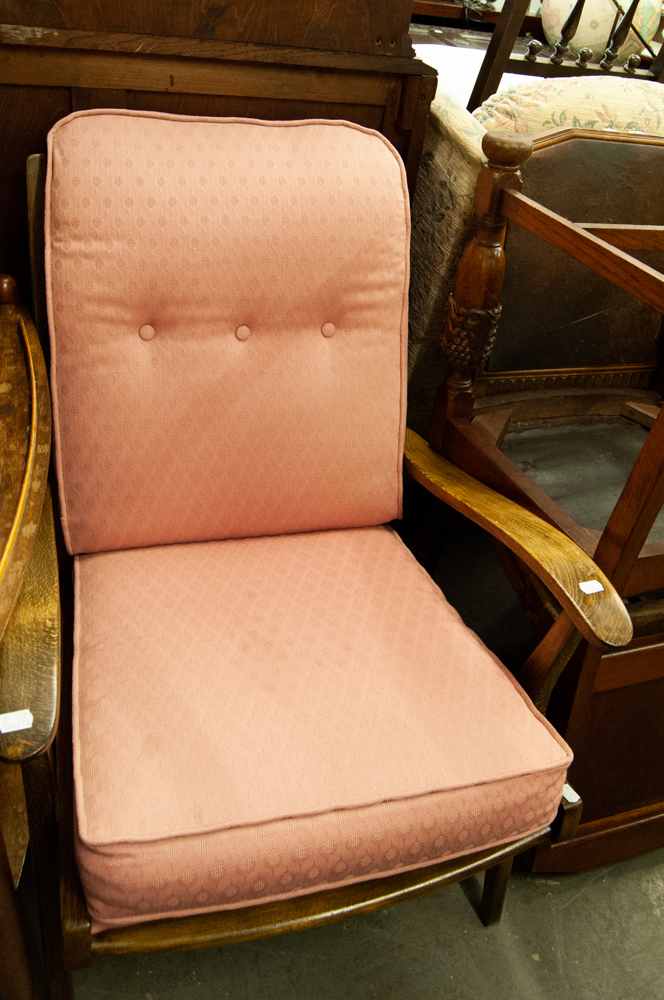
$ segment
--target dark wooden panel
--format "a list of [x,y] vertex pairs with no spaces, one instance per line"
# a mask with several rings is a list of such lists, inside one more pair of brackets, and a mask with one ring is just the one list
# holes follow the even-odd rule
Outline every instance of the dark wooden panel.
[[47,132],[57,120],[71,113],[70,92],[68,88],[18,87],[0,85],[0,120],[2,124],[2,155],[0,159],[0,271],[12,274],[18,282],[22,302],[30,302],[30,273],[27,226],[25,170],[27,157],[33,153],[45,152]]
[[662,800],[664,792],[664,741],[662,737],[662,720],[664,716],[664,678],[593,693],[581,732],[573,743],[575,759],[570,770],[570,782],[582,797],[584,804],[583,819],[587,822],[647,806]]
[[407,56],[394,56],[388,60],[382,55],[314,49],[301,46],[276,46],[247,41],[239,42],[205,38],[187,38],[146,34],[134,31],[130,33],[90,32],[73,29],[63,29],[4,24],[0,23],[0,43],[9,46],[28,46],[40,49],[63,49],[79,51],[113,52],[146,55],[156,55],[240,62],[272,63],[375,72],[436,76],[436,70],[413,57],[412,53]]
[[[506,244],[506,265],[502,316],[489,367],[492,372],[536,369],[656,364],[661,317],[654,310],[532,234],[513,224],[509,229]],[[660,146],[575,139],[538,149],[522,170],[525,194],[574,222],[664,225],[664,150]],[[643,251],[633,254],[649,266],[661,269],[664,265],[664,253]]]
[[382,126],[384,109],[374,105],[326,103],[324,115],[320,103],[302,100],[297,101],[240,96],[185,94],[127,90],[114,90],[98,88],[72,88],[72,111],[96,108],[118,108],[215,117],[236,116],[272,120],[294,120],[320,117],[349,120],[380,131]]
[[543,872],[583,872],[631,858],[664,847],[664,802],[643,809],[635,810],[609,819],[581,824],[574,839],[563,843],[545,843],[538,848],[535,854],[532,870]]
[[0,52],[0,81],[4,84],[66,86],[115,88],[121,86],[130,89],[206,94],[248,95],[296,100],[301,98],[324,103],[338,101],[385,105],[392,79],[389,73],[343,71],[339,73],[333,69],[268,63],[236,62],[163,56],[141,55],[101,51],[73,51],[64,49],[15,46],[4,46]]
[[413,0],[316,0],[233,0],[221,3],[210,0],[152,0],[148,3],[137,3],[133,0],[115,0],[111,3],[92,3],[87,0],[1,0],[0,5],[0,21],[9,24],[78,29],[89,31],[128,32],[255,42],[278,45],[299,45],[313,48],[400,55],[403,38],[408,32]]
[[639,649],[629,650],[603,657],[594,684],[594,692],[607,691],[664,677],[664,643]]

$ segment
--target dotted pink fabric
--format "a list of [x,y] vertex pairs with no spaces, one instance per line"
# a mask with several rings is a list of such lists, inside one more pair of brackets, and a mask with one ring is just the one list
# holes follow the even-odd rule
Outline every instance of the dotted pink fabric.
[[92,552],[158,544],[383,523],[400,514],[400,470],[405,420],[404,371],[407,330],[409,211],[403,164],[390,144],[375,132],[344,122],[276,122],[193,118],[143,112],[93,111],[75,113],[50,131],[46,200],[46,277],[51,340],[56,452],[65,539],[71,552]]
[[465,625],[391,529],[370,528],[178,545],[87,555],[77,558],[74,684],[74,746],[80,870],[96,930],[150,919],[248,905],[408,869],[512,839],[545,826],[555,814],[571,753],[498,661]]
[[66,542],[77,555],[73,716],[79,864],[95,930],[152,919],[243,906],[407,869],[514,838],[545,826],[556,810],[571,754],[504,669],[463,624],[394,533],[378,525],[400,514],[409,221],[403,166],[391,146],[378,134],[342,122],[272,123],[98,111],[71,115],[50,132],[46,217],[46,257],[57,462]]

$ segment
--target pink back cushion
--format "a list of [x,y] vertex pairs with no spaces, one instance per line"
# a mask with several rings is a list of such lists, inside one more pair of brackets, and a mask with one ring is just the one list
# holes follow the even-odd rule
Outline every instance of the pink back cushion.
[[73,114],[50,132],[46,206],[46,265],[57,458],[65,538],[71,552],[92,552],[169,543],[380,524],[399,515],[405,406],[409,216],[405,176],[399,156],[382,136],[353,124],[325,121],[272,123],[238,119],[205,119],[138,112],[95,111]]

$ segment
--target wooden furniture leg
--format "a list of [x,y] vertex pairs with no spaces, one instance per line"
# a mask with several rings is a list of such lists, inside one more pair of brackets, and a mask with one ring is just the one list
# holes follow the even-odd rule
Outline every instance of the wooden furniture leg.
[[36,1000],[16,899],[13,880],[2,834],[0,832],[0,984],[4,1000]]
[[512,869],[513,857],[510,857],[494,867],[487,869],[485,873],[483,891],[478,913],[483,924],[489,926],[498,922],[501,917],[506,893]]
[[73,990],[71,977],[64,964],[60,910],[60,898],[58,848],[58,831],[52,770],[54,764],[51,750],[23,764],[22,768],[30,825],[31,854],[35,868],[38,889],[42,935],[47,982],[50,1000],[73,1000]]

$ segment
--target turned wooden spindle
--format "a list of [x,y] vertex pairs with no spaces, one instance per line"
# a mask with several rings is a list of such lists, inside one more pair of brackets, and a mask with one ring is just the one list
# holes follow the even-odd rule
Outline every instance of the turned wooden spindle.
[[593,53],[591,48],[587,47],[582,47],[578,53],[578,57],[575,63],[576,66],[583,70],[587,69],[587,65],[588,61],[592,57]]
[[617,25],[610,38],[602,60],[600,62],[600,68],[607,72],[611,71],[614,62],[618,54],[620,48],[626,40],[632,25],[640,0],[633,0],[629,8]]
[[478,232],[463,252],[457,272],[454,291],[450,296],[442,338],[442,349],[449,366],[448,377],[438,390],[430,434],[431,448],[441,451],[444,425],[448,417],[467,416],[472,411],[474,400],[472,392],[473,376],[479,365],[487,360],[494,342],[501,307],[500,303],[505,267],[503,246],[506,222],[500,208],[501,193],[506,190],[520,191],[522,186],[520,167],[533,153],[533,143],[529,138],[511,133],[487,132],[481,146],[489,161],[479,174],[475,194],[474,205],[479,224]]
[[631,76],[635,75],[635,72],[641,62],[641,57],[637,54],[633,54],[628,57],[624,68],[626,73]]
[[560,65],[563,61],[570,44],[577,31],[584,8],[585,0],[578,0],[573,8],[563,26],[561,33],[561,37],[554,47],[554,51],[550,58],[550,62],[555,65]]
[[14,278],[5,274],[0,274],[0,305],[19,305],[20,301],[19,297],[18,286]]
[[528,51],[525,56],[525,60],[531,62],[536,62],[538,54],[542,51],[543,45],[539,40],[533,38],[528,43],[527,47]]

